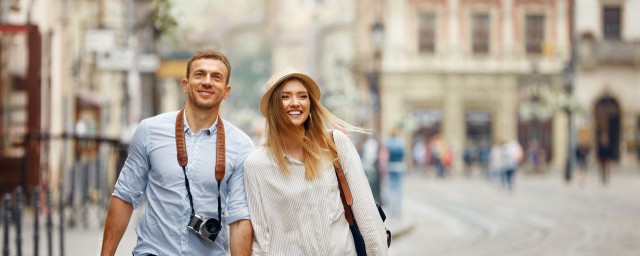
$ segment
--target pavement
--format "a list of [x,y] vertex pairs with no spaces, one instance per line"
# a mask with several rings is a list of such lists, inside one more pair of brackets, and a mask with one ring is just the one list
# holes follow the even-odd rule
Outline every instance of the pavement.
[[557,255],[569,256],[628,255],[640,255],[640,205],[637,200],[640,196],[640,169],[613,168],[609,185],[601,184],[596,168],[592,167],[587,173],[586,181],[581,184],[577,178],[570,183],[565,183],[562,172],[549,171],[542,175],[521,173],[516,174],[515,189],[510,191],[480,177],[465,178],[459,175],[442,180],[422,175],[407,175],[405,184],[404,211],[414,217],[412,230],[396,240],[389,250],[389,256],[412,255],[442,255],[446,256],[487,255],[516,255],[520,256]]
[[[41,213],[39,218],[38,247],[38,252],[35,251],[35,236],[34,227],[35,221],[33,207],[24,208],[22,215],[22,255],[26,256],[35,255],[58,255],[83,256],[100,255],[103,228],[101,223],[104,219],[104,210],[97,205],[89,204],[84,211],[70,209],[64,210],[67,217],[64,232],[64,248],[60,246],[60,237],[59,214],[55,211],[51,213],[53,225],[50,236],[46,228],[46,213]],[[124,235],[118,251],[115,255],[131,255],[131,251],[135,244],[136,239],[134,222],[133,218]],[[16,228],[12,225],[9,235],[9,255],[17,255]],[[76,217],[74,227],[69,225],[71,215]],[[2,230],[2,241],[4,241],[4,222],[0,227]],[[135,219],[138,214],[137,209],[133,214]],[[5,249],[4,242],[0,247]]]
[[[64,255],[75,256],[82,256],[99,255],[101,246],[102,234],[103,229],[100,222],[104,213],[99,212],[97,206],[90,205],[86,213],[88,217],[86,223],[79,219],[75,227],[66,227],[64,231]],[[23,231],[22,252],[24,256],[36,255],[34,247],[34,220],[32,208],[26,208],[23,213]],[[136,243],[135,225],[140,214],[137,209],[133,214],[132,220],[127,228],[115,255],[129,256]],[[395,240],[400,238],[412,230],[414,224],[410,217],[397,218],[389,217],[385,222],[388,229],[392,232],[393,236],[392,245]],[[46,216],[41,216],[38,248],[38,255],[49,255],[49,248],[45,226]],[[60,251],[59,227],[57,224],[60,216],[56,213],[51,215],[54,223],[52,234],[51,250],[54,255],[63,255]],[[12,228],[10,235],[10,251],[9,255],[17,255],[16,252],[15,229]],[[4,235],[0,236],[4,239]]]
[[[516,176],[516,191],[507,192],[479,177],[470,178],[456,177],[445,180],[438,180],[428,176],[407,175],[402,218],[389,217],[384,224],[393,232],[393,239],[389,254],[393,255],[640,255],[640,208],[637,203],[640,196],[640,170],[621,170],[613,169],[610,186],[601,186],[596,170],[589,170],[586,185],[565,184],[560,173],[552,172],[541,175],[527,175],[523,173]],[[78,220],[74,228],[66,227],[64,235],[64,255],[76,256],[99,255],[103,230],[101,222],[104,218],[104,207],[90,204],[85,212],[66,211],[67,216],[87,216]],[[23,255],[34,255],[33,209],[27,208],[23,211],[23,234],[22,249]],[[140,212],[136,210],[123,237],[116,255],[129,255],[136,242],[135,226]],[[45,216],[40,215],[39,247],[38,255],[49,255],[45,225]],[[54,255],[61,255],[57,213],[53,213],[54,226],[51,249]],[[9,255],[16,255],[15,231],[11,230],[9,238]],[[4,249],[4,224],[0,224],[0,248]]]

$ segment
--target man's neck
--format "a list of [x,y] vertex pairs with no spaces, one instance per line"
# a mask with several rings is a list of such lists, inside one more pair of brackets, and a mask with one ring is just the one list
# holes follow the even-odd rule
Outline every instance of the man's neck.
[[192,133],[197,134],[203,129],[207,129],[213,125],[218,115],[219,109],[215,108],[207,110],[205,110],[192,106],[188,102],[185,106],[185,112],[186,120],[189,126]]

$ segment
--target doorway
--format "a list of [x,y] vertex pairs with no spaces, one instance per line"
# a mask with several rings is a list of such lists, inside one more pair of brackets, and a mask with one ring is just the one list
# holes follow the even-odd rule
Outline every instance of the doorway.
[[595,118],[595,132],[594,137],[596,142],[598,142],[601,134],[606,134],[608,138],[610,146],[612,159],[619,160],[620,154],[620,137],[621,119],[620,108],[617,100],[609,95],[606,95],[596,102],[594,114]]

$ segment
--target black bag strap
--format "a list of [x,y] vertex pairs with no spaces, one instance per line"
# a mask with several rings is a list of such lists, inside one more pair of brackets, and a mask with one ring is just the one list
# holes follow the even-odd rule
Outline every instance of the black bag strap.
[[[215,177],[217,181],[218,193],[218,219],[221,220],[221,208],[220,185],[223,178],[224,178],[226,165],[225,152],[225,132],[223,122],[219,114],[217,118],[216,153]],[[179,112],[176,118],[175,131],[177,154],[178,161],[183,170],[189,200],[193,216],[195,212],[193,205],[193,201],[188,179],[186,173],[186,166],[188,162],[188,157],[186,149],[186,145],[184,127],[184,108],[179,111]]]

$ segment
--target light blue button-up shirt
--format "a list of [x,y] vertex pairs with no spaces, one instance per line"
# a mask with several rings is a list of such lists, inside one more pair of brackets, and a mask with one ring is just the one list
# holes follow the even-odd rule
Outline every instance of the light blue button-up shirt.
[[[223,119],[225,129],[226,151],[226,166],[225,175],[220,187],[223,213],[222,222],[223,228],[214,243],[207,242],[186,228],[191,214],[191,209],[186,189],[183,171],[178,162],[175,141],[175,128],[177,111],[159,115],[142,121],[139,125],[131,141],[128,157],[117,180],[113,195],[138,207],[144,194],[148,198],[147,206],[136,228],[138,238],[133,253],[137,255],[151,254],[160,255],[228,255],[224,245],[228,238],[228,224],[240,220],[249,218],[244,185],[244,160],[254,148],[252,140],[242,131]],[[189,181],[195,212],[204,218],[218,218],[217,203],[217,184],[215,174],[217,121],[210,128],[202,130],[197,134],[190,130],[185,116],[184,126],[188,158],[186,173]]]

